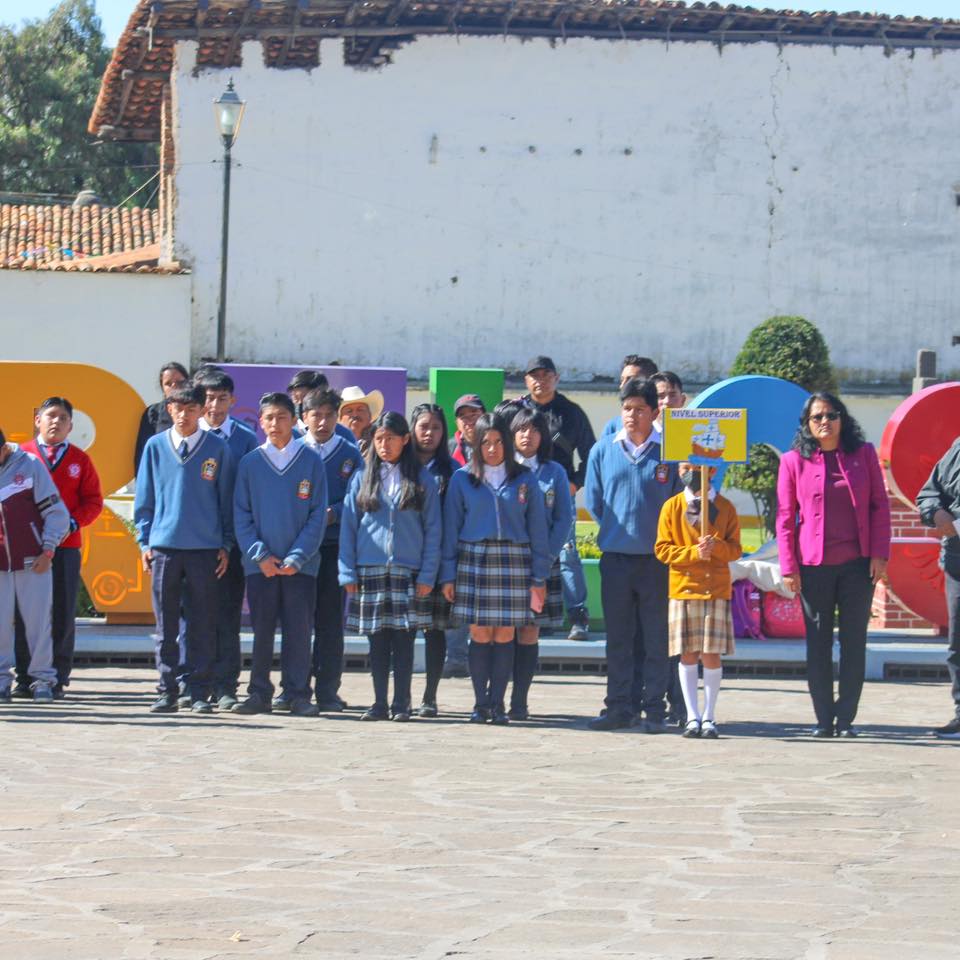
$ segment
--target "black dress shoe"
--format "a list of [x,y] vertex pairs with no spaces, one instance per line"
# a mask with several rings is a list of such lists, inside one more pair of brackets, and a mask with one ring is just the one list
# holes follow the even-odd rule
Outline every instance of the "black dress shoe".
[[298,699],[290,703],[289,713],[293,716],[304,717],[315,717],[319,716],[319,710],[317,706],[308,699]]
[[178,697],[174,694],[161,694],[150,708],[150,713],[176,713],[178,710]]
[[393,711],[391,718],[394,722],[409,722],[411,718],[410,712],[405,710],[401,710],[397,711]]
[[208,700],[201,700],[199,699],[192,702],[191,707],[191,712],[195,714],[204,715],[209,715],[213,713],[213,708],[211,704]]
[[587,725],[589,729],[597,731],[609,731],[626,728],[631,726],[632,718],[628,716],[622,716],[612,715],[608,712],[588,721]]
[[272,710],[276,712],[291,712],[291,701],[286,698],[282,693],[273,699],[272,704]]
[[336,712],[342,712],[344,708],[342,703],[338,698],[333,700],[326,700],[317,702],[318,711],[323,713]]
[[423,701],[423,702],[417,711],[417,716],[424,718],[436,718],[438,715],[438,709],[435,702]]
[[838,727],[836,732],[836,736],[842,738],[855,738],[859,735],[857,730],[852,726]]
[[500,726],[508,725],[510,721],[509,717],[502,707],[501,707],[494,710],[492,714],[491,721],[494,725],[502,725]]
[[235,695],[228,693],[224,693],[217,699],[217,709],[221,712],[228,712],[232,710],[235,705],[237,705],[239,701]]
[[529,720],[529,709],[525,706],[511,706],[511,707],[507,715],[511,721],[525,721]]
[[181,709],[191,709],[193,702],[193,697],[189,694],[182,694],[177,699],[177,706]]
[[817,726],[811,730],[810,735],[813,738],[821,739],[832,738],[834,737],[834,731],[832,727],[827,727]]
[[364,721],[379,721],[389,719],[389,713],[385,707],[371,706],[362,714],[360,719]]
[[486,724],[491,720],[492,716],[491,711],[486,708],[475,708],[472,713],[469,719],[469,723],[480,724]]
[[243,715],[268,714],[272,712],[271,704],[256,696],[250,696],[243,700],[231,708],[231,713]]

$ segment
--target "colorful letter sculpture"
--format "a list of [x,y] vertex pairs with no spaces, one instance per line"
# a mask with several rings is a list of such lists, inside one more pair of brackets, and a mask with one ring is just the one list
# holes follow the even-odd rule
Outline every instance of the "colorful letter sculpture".
[[456,430],[454,405],[459,397],[465,394],[474,393],[480,396],[489,411],[503,399],[504,387],[504,373],[503,369],[482,368],[478,369],[460,368],[439,368],[431,367],[429,374],[429,387],[433,402],[444,408],[449,434],[451,438]]
[[[892,414],[882,436],[879,453],[887,471],[892,493],[906,505],[913,508],[917,494],[940,459],[960,433],[960,382],[933,385],[908,397]],[[939,540],[932,531],[927,543],[920,538],[894,538],[888,572],[890,589],[905,606],[917,615],[941,626],[947,626],[947,616],[943,574],[939,567]]]

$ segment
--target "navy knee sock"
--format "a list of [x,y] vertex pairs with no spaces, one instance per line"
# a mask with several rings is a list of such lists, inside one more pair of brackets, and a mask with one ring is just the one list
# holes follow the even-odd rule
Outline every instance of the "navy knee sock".
[[490,700],[492,704],[501,708],[508,684],[513,675],[514,663],[514,651],[515,643],[512,639],[509,643],[494,643],[490,689]]
[[539,648],[539,644],[516,644],[513,673],[513,685],[511,695],[511,709],[526,709],[529,689],[536,671]]
[[468,649],[468,659],[470,674],[475,693],[475,709],[490,709],[492,702],[490,696],[490,686],[493,658],[493,643],[478,644],[471,640]]

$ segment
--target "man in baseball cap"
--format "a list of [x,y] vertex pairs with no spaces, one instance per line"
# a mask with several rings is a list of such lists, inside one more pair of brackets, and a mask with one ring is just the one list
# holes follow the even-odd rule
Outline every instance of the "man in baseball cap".
[[463,467],[469,463],[473,445],[475,424],[479,418],[486,410],[485,404],[477,394],[466,394],[459,397],[456,402],[454,408],[457,429],[451,442],[451,457]]

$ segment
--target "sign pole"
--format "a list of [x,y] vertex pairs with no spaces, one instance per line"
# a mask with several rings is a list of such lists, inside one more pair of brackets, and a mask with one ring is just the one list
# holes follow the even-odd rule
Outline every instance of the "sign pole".
[[701,465],[700,470],[701,519],[701,535],[704,539],[710,535],[709,513],[709,467]]

